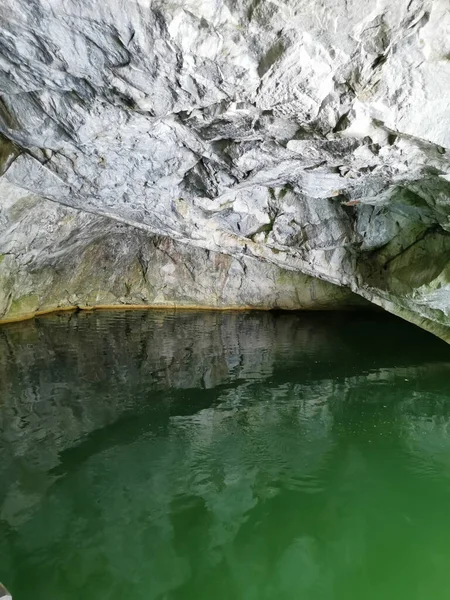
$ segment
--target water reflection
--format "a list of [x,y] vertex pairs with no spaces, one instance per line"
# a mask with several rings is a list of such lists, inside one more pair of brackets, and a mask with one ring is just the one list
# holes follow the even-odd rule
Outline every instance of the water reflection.
[[383,315],[346,315],[134,312],[66,315],[0,328],[0,576],[19,600],[35,596],[64,599],[133,597],[137,599],[202,598],[380,598],[380,594],[412,598],[446,597],[450,487],[448,450],[450,348],[421,331]]

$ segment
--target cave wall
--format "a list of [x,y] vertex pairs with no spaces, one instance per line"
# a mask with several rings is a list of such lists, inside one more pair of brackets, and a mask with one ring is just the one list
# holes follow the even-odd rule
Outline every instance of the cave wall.
[[0,8],[1,41],[0,46],[0,261],[0,310],[4,316],[72,304],[157,304],[302,308],[339,306],[355,302],[352,293],[449,339],[450,177],[450,14],[447,0],[290,0],[279,3],[263,0],[153,0],[5,0]]
[[3,244],[7,245],[8,252],[0,255],[0,317],[3,321],[23,319],[35,313],[70,307],[126,306],[147,305],[156,307],[294,309],[324,310],[329,309],[364,309],[371,305],[348,290],[299,272],[283,269],[274,264],[261,262],[251,257],[236,257],[182,244],[165,237],[150,235],[126,225],[51,202],[4,182],[0,187],[4,199],[0,215],[3,220]]

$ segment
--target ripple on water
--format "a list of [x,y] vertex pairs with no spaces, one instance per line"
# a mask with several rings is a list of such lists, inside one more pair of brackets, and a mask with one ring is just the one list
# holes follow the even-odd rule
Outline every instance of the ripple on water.
[[99,313],[57,316],[0,328],[0,577],[18,598],[116,598],[126,595],[138,600],[181,600],[215,598],[337,600],[388,598],[445,598],[448,590],[450,470],[448,381],[450,372],[450,349],[441,342],[388,316],[378,315],[335,315],[163,312]]

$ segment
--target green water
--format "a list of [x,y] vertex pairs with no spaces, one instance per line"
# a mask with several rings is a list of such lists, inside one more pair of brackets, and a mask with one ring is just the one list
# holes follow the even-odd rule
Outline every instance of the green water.
[[321,314],[124,312],[54,316],[0,328],[0,579],[12,591],[14,600],[185,600],[446,599],[450,598],[450,347],[420,330],[385,315]]

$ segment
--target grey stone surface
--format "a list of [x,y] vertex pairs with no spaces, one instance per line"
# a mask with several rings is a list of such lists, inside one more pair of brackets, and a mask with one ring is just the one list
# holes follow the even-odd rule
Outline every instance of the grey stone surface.
[[[347,289],[446,338],[450,303],[450,233],[450,14],[447,0],[291,0],[280,2],[265,0],[135,0],[4,0],[0,9],[0,115],[2,179],[0,252],[16,260],[28,253],[29,242],[23,220],[12,240],[4,209],[12,184],[57,204],[38,200],[40,226],[33,243],[40,244],[26,270],[29,277],[35,263],[48,263],[55,246],[69,269],[80,238],[90,243],[126,224],[130,243],[115,249],[121,256],[164,237],[177,251],[177,259],[194,265],[194,284],[217,296],[213,283],[202,280],[206,263],[212,273],[217,255],[229,255],[234,266],[255,259],[262,277],[272,279],[273,268],[301,273]],[[265,288],[248,284],[249,304],[270,305]],[[61,205],[77,210],[75,245],[68,243],[67,210]],[[245,298],[232,291],[219,302],[240,305]],[[120,246],[123,235],[109,236]]]
[[0,215],[3,225],[0,246],[0,319],[22,318],[35,312],[69,306],[142,305],[189,307],[287,309],[345,309],[365,307],[370,304],[348,290],[296,271],[283,269],[275,264],[263,262],[249,256],[232,256],[182,244],[167,237],[155,236],[113,220],[69,208],[33,195],[11,184],[0,182],[3,203]]
[[0,598],[3,600],[12,600],[12,598],[7,589],[0,583]]

